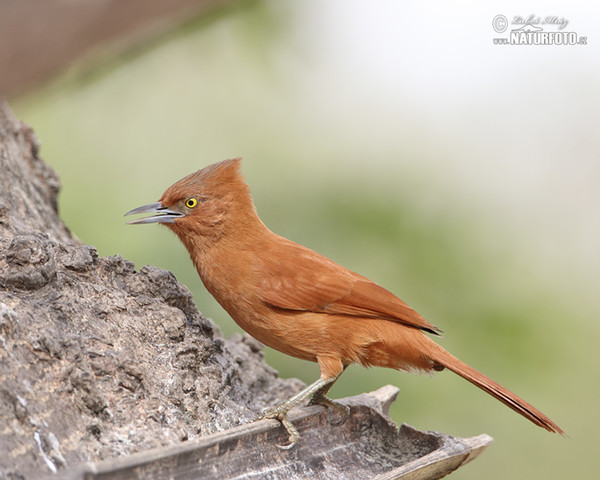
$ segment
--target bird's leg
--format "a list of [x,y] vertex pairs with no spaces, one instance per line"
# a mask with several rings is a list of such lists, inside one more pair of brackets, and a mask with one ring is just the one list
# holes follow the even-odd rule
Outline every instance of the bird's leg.
[[329,390],[328,386],[337,380],[337,376],[330,378],[321,378],[295,395],[284,401],[274,406],[265,409],[259,419],[276,419],[280,421],[289,435],[289,444],[285,446],[278,446],[283,449],[289,449],[293,447],[299,439],[300,436],[297,430],[287,417],[289,411],[300,403],[309,396],[315,394],[324,388],[326,388],[325,392]]
[[334,423],[334,425],[338,425],[344,423],[350,414],[350,409],[349,407],[326,397],[326,395],[335,382],[347,367],[345,364],[342,371],[335,379],[335,380],[323,386],[316,391],[307,405],[321,405],[336,410],[341,416],[341,421]]

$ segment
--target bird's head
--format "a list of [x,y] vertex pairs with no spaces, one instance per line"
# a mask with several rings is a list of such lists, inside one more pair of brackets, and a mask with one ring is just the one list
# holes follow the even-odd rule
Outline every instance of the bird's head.
[[158,202],[145,205],[130,211],[124,215],[143,214],[151,214],[150,216],[129,222],[127,224],[137,224],[160,223],[170,228],[183,240],[192,235],[214,239],[223,235],[229,226],[243,225],[249,218],[256,216],[249,189],[240,172],[241,158],[235,158],[210,165],[178,181],[167,189]]

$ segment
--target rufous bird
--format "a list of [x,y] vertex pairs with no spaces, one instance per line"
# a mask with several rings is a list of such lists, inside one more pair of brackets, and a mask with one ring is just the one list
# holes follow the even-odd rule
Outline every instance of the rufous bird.
[[153,214],[130,224],[160,223],[170,228],[184,244],[206,288],[242,329],[264,344],[288,355],[319,363],[320,378],[293,397],[264,411],[262,418],[277,418],[287,430],[291,447],[299,440],[299,433],[287,417],[288,411],[312,394],[311,404],[322,404],[348,414],[348,408],[329,399],[325,395],[347,366],[356,363],[366,366],[386,367],[398,370],[428,372],[449,369],[483,390],[535,424],[551,432],[564,433],[550,418],[516,395],[455,357],[432,340],[428,334],[437,335],[438,329],[391,292],[365,277],[351,271],[316,252],[271,232],[260,219],[255,209],[249,188],[240,172],[241,158],[235,158],[210,165],[180,180],[167,189],[158,202],[137,208],[125,214]]

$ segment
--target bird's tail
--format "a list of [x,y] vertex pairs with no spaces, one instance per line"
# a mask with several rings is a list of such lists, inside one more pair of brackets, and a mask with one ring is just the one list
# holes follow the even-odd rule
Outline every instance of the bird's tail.
[[535,424],[551,432],[564,434],[563,430],[549,418],[530,404],[502,386],[455,357],[431,340],[431,344],[435,345],[428,353],[433,361],[450,370],[467,380],[503,403]]

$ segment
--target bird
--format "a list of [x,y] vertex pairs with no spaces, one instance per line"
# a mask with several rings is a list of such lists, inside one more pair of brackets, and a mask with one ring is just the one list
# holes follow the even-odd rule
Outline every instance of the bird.
[[274,233],[259,218],[248,186],[241,172],[241,158],[233,158],[209,165],[181,179],[168,188],[158,201],[129,211],[126,215],[151,214],[128,224],[162,224],[174,232],[185,246],[205,287],[240,327],[263,344],[290,356],[318,363],[320,377],[294,396],[263,411],[261,418],[278,419],[287,431],[289,444],[281,448],[291,448],[300,440],[299,432],[288,418],[289,411],[310,397],[309,405],[321,405],[335,409],[345,418],[349,413],[348,407],[325,396],[349,364],[383,367],[416,373],[449,370],[464,378],[538,426],[555,433],[564,434],[563,430],[547,416],[518,396],[454,356],[433,340],[441,331],[390,291],[361,275],[345,268],[319,253]]

